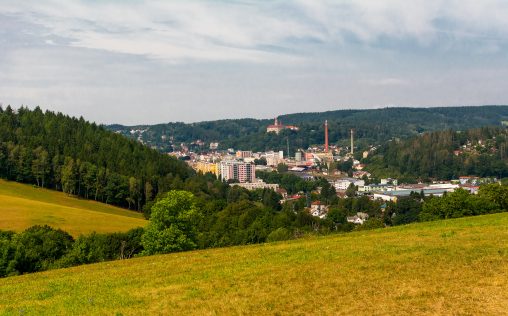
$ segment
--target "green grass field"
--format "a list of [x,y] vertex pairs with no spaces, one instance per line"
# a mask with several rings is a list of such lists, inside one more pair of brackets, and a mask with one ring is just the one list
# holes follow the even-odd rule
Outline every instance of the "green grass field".
[[33,225],[42,225],[46,224],[56,228],[61,228],[74,236],[93,232],[109,232],[126,231],[132,228],[143,226],[147,223],[141,214],[93,201],[85,200],[69,196],[61,192],[38,188],[28,185],[0,180],[0,230],[6,230],[21,231]]
[[268,244],[197,251],[103,263],[0,279],[0,313],[9,315],[30,314],[144,315],[149,314],[178,315],[223,315],[227,314],[268,315],[437,315],[504,315],[508,313],[508,214],[499,214],[409,225],[386,229]]

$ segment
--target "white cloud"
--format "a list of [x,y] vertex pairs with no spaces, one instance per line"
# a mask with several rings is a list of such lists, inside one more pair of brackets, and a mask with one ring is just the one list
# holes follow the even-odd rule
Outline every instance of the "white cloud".
[[91,2],[70,0],[62,1],[27,1],[7,0],[0,3],[0,13],[19,16],[27,21],[43,26],[46,36],[59,36],[69,39],[69,44],[76,47],[98,49],[120,53],[136,54],[172,62],[192,60],[266,62],[284,62],[300,60],[299,48],[310,40],[325,44],[345,43],[349,35],[369,45],[381,39],[402,40],[413,40],[421,45],[431,45],[444,31],[450,40],[461,40],[484,37],[487,31],[496,39],[507,37],[508,33],[508,3],[502,0],[477,1],[473,0],[434,0],[336,1],[312,0],[289,2],[270,2],[248,1],[238,2],[180,1],[95,1]]

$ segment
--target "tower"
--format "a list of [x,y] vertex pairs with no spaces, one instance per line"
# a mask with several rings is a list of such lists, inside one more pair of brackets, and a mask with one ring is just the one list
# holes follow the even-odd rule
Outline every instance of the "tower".
[[328,132],[328,123],[326,119],[325,121],[325,126],[324,124],[325,134],[325,152],[328,152],[329,150]]
[[352,156],[354,153],[354,131],[355,130],[351,129],[351,149],[350,151]]

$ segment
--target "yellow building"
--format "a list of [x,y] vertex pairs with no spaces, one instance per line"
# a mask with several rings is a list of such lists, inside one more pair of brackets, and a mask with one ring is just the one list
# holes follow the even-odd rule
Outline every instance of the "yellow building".
[[197,162],[195,165],[195,170],[204,174],[207,173],[211,173],[217,176],[218,178],[220,175],[220,170],[219,165],[218,163],[202,162]]

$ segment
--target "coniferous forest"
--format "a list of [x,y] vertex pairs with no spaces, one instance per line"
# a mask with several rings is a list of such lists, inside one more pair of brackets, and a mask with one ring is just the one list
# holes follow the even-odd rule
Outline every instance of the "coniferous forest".
[[193,175],[193,171],[182,162],[148,148],[137,142],[111,132],[96,124],[87,122],[82,118],[71,118],[60,113],[44,112],[39,108],[32,110],[24,108],[14,111],[8,106],[5,110],[0,108],[0,177],[19,182],[34,184],[41,187],[59,190],[74,195],[140,211],[146,203],[152,200],[159,192],[168,190],[173,186],[178,185]]
[[508,176],[508,132],[505,128],[497,127],[484,127],[463,131],[454,131],[450,130],[431,132],[403,140],[391,140],[376,150],[376,154],[365,160],[370,171],[379,176],[394,176],[424,180],[431,178],[441,180],[456,179],[461,176],[495,177],[500,179]]

